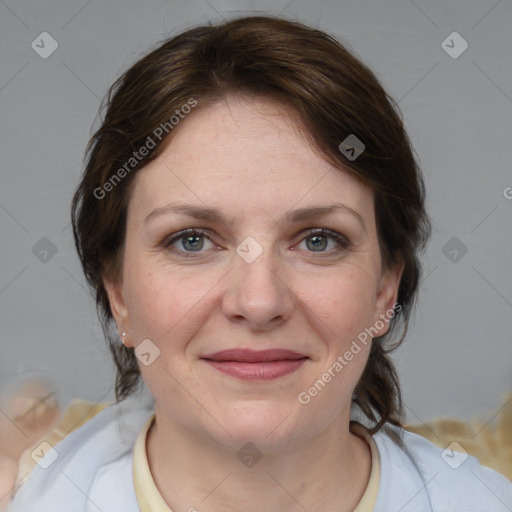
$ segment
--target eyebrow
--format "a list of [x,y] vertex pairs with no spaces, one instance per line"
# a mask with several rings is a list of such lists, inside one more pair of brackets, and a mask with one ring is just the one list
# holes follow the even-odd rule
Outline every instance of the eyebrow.
[[[188,204],[171,203],[157,208],[146,216],[144,223],[148,222],[152,219],[170,213],[176,213],[190,216],[198,220],[226,224],[226,217],[222,210],[215,208],[199,206]],[[286,213],[278,223],[297,223],[311,220],[329,215],[338,211],[344,211],[355,217],[366,232],[366,225],[363,216],[352,208],[341,203],[337,203],[326,206],[320,206],[300,208]]]

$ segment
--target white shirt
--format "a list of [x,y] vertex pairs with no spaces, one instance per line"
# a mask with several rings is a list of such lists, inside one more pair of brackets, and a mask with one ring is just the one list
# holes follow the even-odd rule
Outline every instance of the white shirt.
[[[141,430],[154,413],[154,408],[136,398],[130,398],[118,404],[109,406],[85,424],[67,436],[41,459],[26,482],[21,486],[8,507],[6,512],[139,512],[133,477],[133,458],[135,442]],[[469,456],[462,463],[459,454],[445,452],[420,436],[390,425],[372,436],[379,451],[380,467],[380,479],[377,501],[373,512],[456,512],[463,511],[512,512],[512,483],[504,476],[479,464],[476,458]],[[399,436],[405,445],[402,449],[392,438],[393,434]],[[57,453],[57,458],[48,466]]]

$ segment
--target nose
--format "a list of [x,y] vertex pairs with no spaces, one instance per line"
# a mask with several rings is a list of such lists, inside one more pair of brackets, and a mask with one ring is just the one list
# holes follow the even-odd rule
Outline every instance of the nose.
[[279,263],[271,259],[264,251],[254,262],[248,263],[237,255],[234,262],[234,267],[228,278],[227,288],[223,296],[222,307],[224,315],[232,322],[244,324],[253,331],[267,331],[275,328],[289,319],[292,314],[295,302],[293,293],[289,286]]

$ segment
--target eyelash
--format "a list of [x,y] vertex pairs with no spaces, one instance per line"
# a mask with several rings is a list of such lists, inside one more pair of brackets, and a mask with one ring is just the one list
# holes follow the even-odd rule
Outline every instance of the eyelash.
[[[307,251],[313,254],[318,253],[320,255],[324,254],[329,255],[336,254],[349,248],[352,244],[344,235],[324,228],[313,228],[306,231],[306,235],[302,238],[300,242],[305,240],[314,236],[319,236],[333,239],[338,245],[335,249],[328,251]],[[190,228],[176,233],[164,239],[161,245],[167,250],[188,257],[198,257],[193,254],[196,252],[199,254],[204,251],[186,251],[178,249],[172,247],[172,244],[181,239],[193,236],[203,236],[207,238],[211,241],[207,234],[207,231],[200,228]]]

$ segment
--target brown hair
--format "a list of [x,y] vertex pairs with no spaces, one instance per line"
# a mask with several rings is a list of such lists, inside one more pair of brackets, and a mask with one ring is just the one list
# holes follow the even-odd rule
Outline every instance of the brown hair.
[[[185,105],[194,103],[199,108],[233,94],[265,97],[290,107],[299,117],[313,146],[331,163],[356,177],[373,190],[379,242],[384,266],[403,263],[404,267],[397,298],[399,312],[391,319],[388,334],[374,340],[366,367],[353,395],[353,401],[373,424],[372,432],[376,432],[387,422],[400,425],[402,406],[398,378],[388,352],[400,344],[405,336],[411,311],[416,298],[420,274],[419,256],[430,236],[430,222],[424,208],[424,184],[396,104],[386,93],[373,73],[332,36],[297,22],[269,16],[254,16],[190,29],[157,45],[155,49],[139,60],[112,85],[101,107],[105,117],[87,146],[85,171],[72,201],[72,221],[76,247],[88,282],[94,291],[99,316],[117,368],[116,399],[120,401],[132,394],[140,383],[140,372],[133,349],[121,344],[112,325],[112,313],[102,279],[106,276],[115,281],[119,277],[122,264],[130,186],[137,171],[158,156],[169,137],[154,137],[157,127],[172,135],[170,119]],[[364,151],[353,161],[339,150],[340,143],[352,133],[365,144]],[[151,139],[156,144],[144,155],[133,155]],[[401,325],[402,333],[391,347],[387,343]]]

